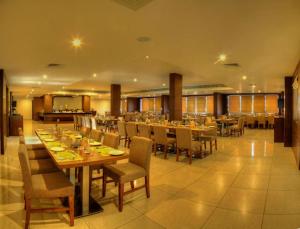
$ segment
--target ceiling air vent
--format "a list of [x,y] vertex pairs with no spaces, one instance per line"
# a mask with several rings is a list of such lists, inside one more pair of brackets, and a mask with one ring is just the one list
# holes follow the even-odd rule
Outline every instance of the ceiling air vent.
[[224,67],[240,67],[239,63],[226,63],[222,65],[226,66]]
[[152,1],[154,0],[112,0],[115,2],[132,10],[136,10],[135,11],[145,6],[151,2]]
[[53,68],[60,67],[63,65],[61,64],[55,63],[51,63],[46,66],[49,68]]

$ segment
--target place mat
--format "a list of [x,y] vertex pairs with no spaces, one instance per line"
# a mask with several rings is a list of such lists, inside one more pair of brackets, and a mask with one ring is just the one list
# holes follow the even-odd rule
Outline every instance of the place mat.
[[74,161],[83,160],[83,159],[80,155],[75,152],[71,150],[64,150],[66,151],[54,152],[52,154],[56,161],[61,162]]
[[97,147],[93,147],[95,151],[95,152],[99,153],[103,156],[110,156],[110,152],[116,149],[114,149],[114,148],[106,146],[101,146]]
[[65,145],[64,144],[60,142],[55,141],[53,142],[47,142],[45,143],[47,147],[47,148],[56,147],[65,147]]

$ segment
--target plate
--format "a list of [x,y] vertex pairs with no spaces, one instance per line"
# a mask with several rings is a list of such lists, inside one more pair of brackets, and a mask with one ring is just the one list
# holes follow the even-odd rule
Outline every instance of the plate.
[[101,144],[101,142],[93,141],[95,142],[90,142],[89,145],[92,146],[100,146]]
[[125,152],[124,151],[116,150],[112,150],[108,153],[113,156],[123,155]]
[[64,151],[66,149],[62,147],[53,147],[49,149],[52,151],[59,152],[61,151]]
[[46,132],[40,132],[37,134],[42,135],[48,135],[50,133]]
[[46,139],[42,139],[47,142],[51,142],[56,141],[52,138],[44,138]]

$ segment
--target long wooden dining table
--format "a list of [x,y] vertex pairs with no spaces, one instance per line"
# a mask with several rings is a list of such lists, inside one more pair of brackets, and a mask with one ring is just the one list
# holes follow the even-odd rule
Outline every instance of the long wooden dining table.
[[[77,132],[69,130],[63,132],[63,134],[59,137],[55,136],[54,131],[50,130],[36,129],[36,134],[44,145],[55,164],[60,170],[67,169],[73,169],[77,168],[81,170],[81,179],[79,179],[79,188],[75,188],[75,217],[83,216],[87,215],[94,214],[103,210],[100,204],[93,199],[90,194],[90,165],[100,165],[108,163],[115,162],[119,160],[126,159],[130,156],[125,151],[123,155],[115,156],[110,155],[108,151],[102,153],[101,149],[105,148],[105,146],[91,146],[83,151],[84,150],[75,149],[68,145],[60,139],[77,138],[81,138]],[[54,151],[54,147],[60,147],[64,148],[64,151]],[[110,147],[106,147],[107,150]]]

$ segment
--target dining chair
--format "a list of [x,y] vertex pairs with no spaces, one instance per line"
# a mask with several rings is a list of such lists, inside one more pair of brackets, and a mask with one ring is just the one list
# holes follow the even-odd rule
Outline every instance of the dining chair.
[[198,153],[199,154],[203,153],[202,152],[202,150],[201,143],[198,141],[193,141],[192,136],[192,130],[191,128],[183,127],[180,127],[176,128],[176,161],[179,161],[179,157],[182,151],[186,151],[189,159],[189,164],[193,163],[192,162],[192,156]]
[[250,128],[254,128],[255,126],[255,120],[254,116],[247,115],[246,118],[247,127],[251,126],[250,127]]
[[258,128],[263,127],[265,130],[266,124],[266,119],[264,115],[260,115],[257,117],[258,127]]
[[92,129],[89,134],[89,138],[97,141],[101,141],[101,140],[103,133],[102,131],[98,130]]
[[75,115],[73,115],[73,122],[74,130],[77,130],[77,116]]
[[[31,213],[42,212],[68,212],[70,220],[70,226],[74,226],[74,188],[72,184],[66,177],[64,173],[60,171],[56,172],[40,174],[32,174],[31,172],[29,159],[26,150],[26,148],[22,143],[19,147],[18,153],[24,185],[24,189],[25,209],[26,213],[25,220],[25,229],[29,228],[30,218]],[[58,199],[68,197],[69,206],[67,207],[36,208],[33,208],[31,204],[33,199]]]
[[268,124],[268,128],[274,128],[274,115],[269,115],[267,118]]
[[97,128],[97,123],[95,117],[91,117],[90,119],[91,127],[92,130],[96,130]]
[[[123,209],[123,201],[124,195],[131,193],[142,188],[146,188],[146,194],[147,198],[150,198],[150,186],[149,182],[150,168],[150,164],[152,148],[152,141],[147,138],[134,136],[132,140],[130,147],[129,159],[127,163],[120,163],[108,165],[104,165],[103,169],[102,196],[105,197],[106,193],[106,189],[107,177],[111,178],[118,183],[118,195],[119,199],[118,208],[121,213]],[[134,187],[134,180],[145,177],[145,184],[139,187]],[[130,182],[131,186],[131,190],[127,191],[124,190],[124,184]]]
[[199,136],[199,140],[205,143],[204,144],[205,150],[207,145],[206,143],[209,142],[210,149],[210,153],[211,155],[213,151],[213,147],[214,147],[216,151],[218,147],[217,146],[217,128],[210,128],[205,132],[204,133],[204,134]]
[[128,139],[126,131],[126,122],[124,121],[118,121],[117,123],[118,133],[120,137],[120,140],[124,140],[124,145],[126,148],[126,146]]
[[155,125],[153,127],[153,131],[154,149],[154,154],[156,157],[157,151],[157,147],[160,145],[162,145],[164,149],[164,158],[167,159],[168,147],[171,146],[175,146],[176,144],[176,140],[177,139],[168,137],[167,133],[167,129],[165,126]]
[[147,138],[151,139],[151,126],[146,124],[139,124],[137,125],[138,129],[138,136]]
[[229,128],[230,135],[233,135],[238,134],[238,136],[242,135],[243,131],[243,120],[244,119],[240,118],[238,119],[238,123],[231,126]]
[[125,128],[126,126],[126,130],[128,141],[128,148],[130,145],[131,141],[133,137],[137,136],[137,128],[136,123],[132,122],[127,122]]

